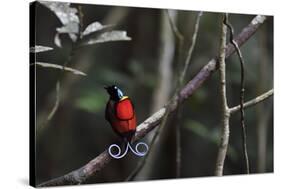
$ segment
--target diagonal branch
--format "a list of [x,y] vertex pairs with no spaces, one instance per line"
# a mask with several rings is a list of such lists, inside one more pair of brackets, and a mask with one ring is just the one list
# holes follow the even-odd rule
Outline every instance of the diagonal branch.
[[[95,175],[99,171],[105,167],[112,159],[106,150],[83,166],[67,174],[62,176],[43,183],[38,186],[54,186],[70,184],[78,184],[83,182],[90,177]],[[217,68],[216,65],[216,59],[212,59],[200,70],[194,78],[190,81],[181,89],[178,97],[177,98],[176,103],[171,104],[171,111],[174,111],[177,107],[177,105],[190,97],[208,78]],[[158,126],[164,115],[165,115],[166,109],[167,108],[163,107],[139,125],[137,128],[136,134],[132,141],[138,140],[142,138],[157,126]],[[263,24],[266,19],[266,16],[256,16],[249,25],[245,27],[242,31],[235,39],[238,45],[240,46],[246,42],[257,30],[261,24]],[[226,58],[230,56],[234,51],[234,47],[229,43],[226,48]]]
[[180,76],[179,81],[180,85],[182,85],[184,81],[184,79],[186,75],[187,70],[189,66],[190,62],[193,52],[196,42],[199,28],[199,26],[201,17],[203,14],[203,12],[199,12],[197,15],[196,20],[194,27],[193,36],[192,34],[191,44],[188,50],[188,51],[184,65],[183,69]]

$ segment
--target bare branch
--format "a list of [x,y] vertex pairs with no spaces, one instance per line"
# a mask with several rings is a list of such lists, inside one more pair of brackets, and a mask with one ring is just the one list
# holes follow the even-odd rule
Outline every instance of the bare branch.
[[229,139],[229,120],[230,116],[229,109],[227,104],[226,89],[226,80],[225,59],[225,53],[226,41],[227,27],[224,23],[225,19],[227,19],[228,14],[224,14],[223,16],[222,14],[221,31],[220,47],[219,62],[219,66],[220,86],[221,106],[222,111],[221,114],[221,122],[222,126],[221,135],[221,140],[219,145],[219,149],[217,157],[215,172],[216,177],[217,176],[221,176],[223,175],[223,171],[224,163],[228,147]]
[[[272,89],[267,92],[260,95],[253,99],[248,101],[245,103],[244,104],[244,109],[251,107],[267,99],[272,96],[273,96],[274,90]],[[238,111],[240,111],[240,107],[242,106],[238,105],[237,106],[230,108],[230,114],[233,114],[237,112]]]
[[[208,62],[208,64],[203,67],[191,81],[185,86],[181,92],[180,98],[184,98],[182,100],[189,97],[191,95],[192,95],[195,90],[200,87],[207,78],[212,74],[215,69],[216,71],[216,59],[213,59]],[[234,38],[234,39],[239,47],[240,46],[245,42],[257,31],[261,24],[263,24],[266,19],[266,16],[262,16],[258,15],[259,16],[254,17],[250,24],[243,29],[238,36]],[[235,50],[232,44],[229,43],[226,47],[226,58],[227,58],[232,54],[233,54]]]
[[[157,79],[158,83],[154,90],[153,99],[151,107],[151,114],[158,110],[166,104],[169,100],[171,95],[173,82],[172,84],[173,73],[172,64],[173,64],[176,50],[176,39],[173,33],[170,23],[168,19],[166,10],[162,10],[161,13],[160,34],[159,32],[160,38],[159,60],[158,67],[159,75]],[[143,158],[138,161],[136,168],[130,173],[126,180],[136,179],[132,177],[138,176],[143,178],[147,178],[153,170],[153,167],[147,164],[143,166],[137,174],[134,173],[142,162]],[[149,161],[154,162],[159,155],[159,148],[154,148],[145,162]],[[170,18],[173,22],[176,22],[178,17],[178,10],[169,10],[169,14]],[[154,134],[159,130],[155,128],[147,138],[147,142],[149,143],[153,140]],[[161,145],[162,140],[155,140],[156,145]],[[165,135],[162,132],[161,135]]]
[[[151,111],[154,112],[165,105],[169,99],[171,94],[173,73],[172,68],[173,60],[175,52],[175,39],[173,35],[171,27],[166,15],[166,12],[162,11],[161,14],[161,23],[160,40],[159,63],[159,72],[158,85],[155,90],[155,94],[153,96],[153,102]],[[175,20],[176,20],[177,16],[177,12],[175,10],[174,12],[170,12],[170,19]]]
[[230,41],[233,46],[234,46],[239,58],[241,71],[240,73],[241,77],[240,88],[240,107],[241,105],[240,112],[241,118],[240,123],[241,121],[242,135],[242,142],[243,154],[246,166],[246,173],[248,174],[250,173],[249,162],[248,154],[247,149],[247,139],[245,122],[244,103],[245,82],[244,75],[244,60],[242,56],[242,54],[239,47],[233,38],[234,32],[232,25],[229,23],[228,18],[227,16],[225,20],[224,19],[224,24],[229,28],[230,32]]
[[[40,184],[39,186],[54,186],[66,184],[77,184],[81,183],[90,177],[95,175],[99,171],[105,167],[112,159],[106,150],[82,167],[71,172],[65,175]],[[203,67],[194,78],[190,81],[181,89],[178,97],[176,103],[170,105],[172,111],[174,111],[179,103],[181,103],[194,93],[208,78],[216,69],[216,60],[212,59],[208,64]],[[133,139],[133,141],[139,140],[156,127],[157,127],[165,114],[166,108],[162,108],[151,116],[137,127],[136,135]],[[239,46],[240,46],[250,38],[254,34],[265,19],[261,20],[256,17],[253,19],[258,21],[252,22],[246,27],[243,30],[237,37],[235,40]],[[226,48],[226,58],[230,56],[234,52],[234,48],[229,44]]]
[[[60,72],[59,78],[56,83],[56,91],[55,89],[56,98],[55,103],[47,117],[46,121],[42,125],[37,128],[41,128],[40,129],[46,124],[46,122],[51,120],[55,114],[59,106],[60,102],[60,93],[61,79],[63,75],[63,73],[66,69],[66,67],[72,59],[74,54],[74,47],[72,47],[71,52],[68,58],[64,63],[61,69],[61,74]],[[74,44],[76,44],[75,42]]]
[[[71,88],[80,78],[81,77],[74,77],[71,75],[65,75],[61,80],[60,104],[61,105],[67,101],[70,96],[68,95]],[[39,129],[44,127],[43,126],[47,124],[46,117],[47,117],[49,113],[49,109],[50,109],[48,105],[53,103],[53,99],[55,98],[56,94],[56,88],[55,88],[48,94],[47,98],[47,101],[46,106],[42,108],[42,111],[38,113],[37,120],[37,125],[36,129],[42,131]],[[127,16],[130,11],[130,9],[124,8],[115,8],[103,19],[102,23],[118,23]],[[90,67],[94,65],[92,64],[86,64],[82,61],[78,61],[80,62],[75,62],[75,66],[78,70],[82,70],[85,72],[90,69]],[[70,56],[74,56],[72,52]],[[75,47],[76,49],[79,47]],[[85,38],[86,36],[82,37]],[[108,28],[103,28],[106,29]]]

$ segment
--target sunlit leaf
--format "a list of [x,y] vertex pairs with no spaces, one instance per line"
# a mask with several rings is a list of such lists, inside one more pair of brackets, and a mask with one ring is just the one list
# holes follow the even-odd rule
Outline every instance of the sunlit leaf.
[[51,47],[37,45],[34,47],[30,47],[30,52],[35,53],[49,51],[54,49]]
[[71,22],[73,23],[70,23],[61,27],[60,27],[56,29],[58,33],[56,34],[61,34],[65,33],[68,34],[72,41],[75,42],[77,39],[77,35],[79,31],[79,27],[78,24]]
[[78,12],[76,8],[74,8],[70,7],[70,3],[60,2],[54,2],[40,1],[40,3],[44,5],[48,8],[53,11],[62,23],[64,25],[66,25],[72,22],[79,23],[79,19],[77,15],[75,14]]
[[72,22],[68,23],[68,24],[56,29],[58,33],[78,33],[79,29],[79,28],[78,24],[74,22]]
[[131,40],[131,38],[127,36],[127,32],[125,31],[111,31],[103,33],[97,37],[93,39],[91,39],[85,44],[88,45],[100,43],[103,43],[113,41],[126,41]]
[[111,27],[113,26],[111,25],[102,25],[102,24],[98,22],[94,22],[90,24],[89,24],[83,32],[82,34],[83,36],[88,35],[95,32]]
[[83,72],[76,69],[75,69],[68,67],[64,67],[60,65],[48,63],[42,62],[37,62],[34,64],[42,67],[44,67],[58,69],[68,71],[72,73],[77,75],[81,75],[85,76],[87,75]]
[[61,42],[59,35],[59,34],[58,32],[55,36],[54,41],[55,45],[56,45],[61,48],[62,47]]
[[77,34],[79,30],[79,18],[77,15],[77,9],[75,8],[70,7],[70,3],[58,2],[47,2],[41,1],[43,2],[39,2],[44,5],[48,8],[53,11],[62,23],[64,25],[61,27],[57,28],[57,32],[60,33],[65,33],[69,34],[70,38],[74,43],[77,39],[76,33]]

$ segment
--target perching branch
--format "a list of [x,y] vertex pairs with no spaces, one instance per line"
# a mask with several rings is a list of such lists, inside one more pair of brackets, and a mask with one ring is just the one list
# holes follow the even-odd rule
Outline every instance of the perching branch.
[[241,81],[240,84],[240,117],[242,118],[240,118],[242,133],[242,144],[243,154],[245,162],[246,168],[246,173],[248,174],[250,173],[249,162],[248,154],[247,149],[247,139],[245,122],[244,103],[245,82],[244,75],[244,60],[242,56],[242,54],[239,47],[233,38],[234,32],[232,25],[230,24],[228,20],[228,16],[227,15],[225,21],[224,19],[224,24],[227,26],[230,31],[230,41],[233,46],[234,46],[239,58],[241,71],[240,72]]
[[[70,184],[78,184],[83,182],[90,177],[95,175],[99,171],[105,167],[112,159],[106,150],[83,166],[62,176],[43,183],[38,186],[54,186]],[[191,80],[181,89],[176,101],[178,103],[171,104],[171,111],[173,111],[177,108],[178,104],[189,98],[208,78],[216,69],[216,60],[212,59],[201,69],[195,77]],[[137,128],[136,134],[132,141],[138,140],[142,138],[152,130],[158,126],[166,111],[166,107],[163,107],[139,125]],[[241,33],[235,38],[235,40],[239,46],[243,45],[257,30],[261,24],[263,24],[266,19],[266,16],[256,16],[249,25],[245,27]],[[235,50],[230,43],[226,48],[226,58],[230,56]]]
[[222,126],[221,135],[221,140],[219,145],[219,149],[217,157],[215,172],[216,177],[217,176],[221,176],[223,175],[223,171],[224,163],[228,147],[229,139],[229,121],[230,115],[228,106],[227,102],[226,91],[226,79],[225,58],[226,56],[225,51],[226,43],[227,27],[224,23],[224,22],[227,18],[228,14],[224,14],[222,17],[221,28],[220,48],[219,55],[219,67],[220,87],[221,107],[221,122]]

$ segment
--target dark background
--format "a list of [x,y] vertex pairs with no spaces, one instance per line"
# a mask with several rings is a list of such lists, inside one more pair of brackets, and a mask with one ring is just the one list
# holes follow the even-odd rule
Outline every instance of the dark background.
[[[114,29],[125,30],[132,40],[126,41],[102,43],[81,48],[76,50],[68,66],[86,72],[86,77],[65,73],[61,77],[61,71],[36,67],[36,112],[37,116],[36,153],[36,165],[37,183],[58,177],[82,166],[105,150],[109,145],[118,139],[104,117],[104,110],[108,97],[102,85],[117,84],[134,102],[139,124],[154,112],[154,97],[159,82],[159,60],[161,56],[161,21],[163,14],[163,10],[155,9],[86,5],[80,5],[84,14],[83,21],[84,28],[95,20],[105,24],[116,24]],[[214,73],[211,78],[184,103],[182,119],[177,121],[174,115],[171,116],[156,145],[156,149],[136,180],[159,179],[175,178],[176,173],[175,152],[175,126],[180,123],[182,139],[181,145],[182,157],[181,174],[183,178],[190,177],[213,176],[220,137],[220,110],[218,73]],[[249,100],[273,87],[273,16],[268,19],[253,37],[251,37],[241,49],[246,62],[245,69],[246,86],[245,99]],[[246,110],[246,122],[248,138],[248,150],[250,162],[251,173],[273,172],[273,98]],[[62,35],[62,48],[58,48],[54,43],[56,28],[62,26],[55,14],[41,4],[37,4],[36,25],[36,45],[53,46],[54,50],[37,54],[37,61],[46,62],[63,65],[70,55],[71,41],[68,35]],[[188,71],[186,81],[190,80],[209,60],[218,54],[220,30],[219,26],[220,20],[219,14],[206,12],[202,15],[197,41]],[[244,173],[244,167],[241,142],[241,132],[238,113],[231,118],[230,125],[230,146],[228,155],[226,159],[224,173],[230,175]],[[139,158],[130,154],[120,160],[114,160],[95,176],[88,180],[87,183],[122,181],[127,177],[137,164]],[[227,61],[227,90],[228,102],[230,106],[238,105],[239,101],[240,66],[236,55],[232,55]],[[191,39],[197,12],[178,10],[177,26],[186,39]],[[248,24],[255,15],[230,14],[230,20],[237,34]],[[55,102],[55,87],[58,79],[62,79],[60,105],[52,120],[46,122],[46,118]],[[258,150],[262,144],[261,139],[266,137],[265,163],[259,160]],[[177,62],[173,61],[171,71],[173,75],[172,92],[178,75]],[[78,4],[72,4],[71,7],[78,7]],[[187,46],[183,51],[189,50]]]

